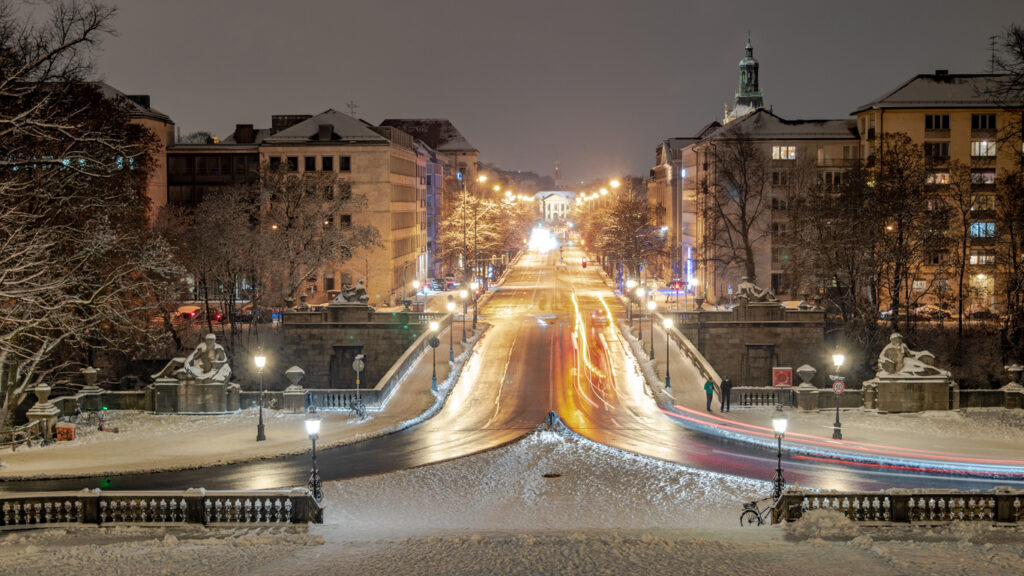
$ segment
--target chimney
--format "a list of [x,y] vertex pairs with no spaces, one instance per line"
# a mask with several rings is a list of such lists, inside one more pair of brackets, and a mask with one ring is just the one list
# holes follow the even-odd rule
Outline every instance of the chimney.
[[234,139],[236,144],[250,144],[255,143],[255,132],[253,124],[237,124],[234,133]]
[[318,127],[318,141],[322,142],[326,142],[332,140],[333,130],[333,124],[320,124]]
[[950,72],[946,69],[936,69],[935,71],[935,75],[938,76],[947,76]]

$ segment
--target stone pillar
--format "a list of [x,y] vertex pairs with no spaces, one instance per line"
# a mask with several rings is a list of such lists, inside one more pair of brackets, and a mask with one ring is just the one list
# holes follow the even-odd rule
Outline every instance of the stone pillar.
[[305,401],[306,393],[299,383],[305,373],[302,369],[297,366],[293,366],[285,371],[285,375],[291,384],[283,391],[284,404],[283,409],[288,412],[297,413],[301,413],[305,411]]
[[156,379],[153,384],[154,392],[154,413],[174,413],[178,412],[179,381],[174,378],[161,377]]
[[102,409],[102,396],[103,390],[96,385],[98,370],[88,366],[80,370],[85,380],[85,385],[78,395],[80,402],[81,409],[84,411],[98,411]]
[[816,374],[816,369],[809,365],[805,364],[797,368],[796,372],[801,382],[794,390],[796,397],[798,410],[803,411],[816,411],[818,408],[818,391],[811,382]]
[[1024,371],[1024,366],[1016,364],[1005,367],[1009,378],[1009,383],[1002,388],[1004,395],[1004,406],[1008,409],[1017,409],[1024,408],[1024,387],[1020,382],[1021,372]]
[[38,423],[42,430],[44,439],[47,443],[53,439],[53,432],[61,412],[61,410],[48,401],[48,397],[52,388],[44,383],[36,386],[34,390],[37,397],[37,403],[28,410],[26,415],[30,423]]
[[863,386],[863,398],[864,408],[873,409],[876,407],[876,400],[877,386],[870,383],[865,383]]

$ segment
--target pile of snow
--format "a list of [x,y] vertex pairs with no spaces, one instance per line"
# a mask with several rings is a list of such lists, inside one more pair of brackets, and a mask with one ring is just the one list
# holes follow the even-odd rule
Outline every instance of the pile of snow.
[[855,522],[850,520],[844,513],[834,510],[817,509],[806,511],[798,520],[782,524],[788,537],[793,540],[805,540],[813,538],[818,538],[824,540],[852,540],[861,535],[861,529]]

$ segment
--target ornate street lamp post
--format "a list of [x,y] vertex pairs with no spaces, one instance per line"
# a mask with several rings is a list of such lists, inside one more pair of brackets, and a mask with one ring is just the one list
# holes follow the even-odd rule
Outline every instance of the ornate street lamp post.
[[626,290],[627,304],[627,318],[630,329],[632,326],[632,316],[631,311],[633,295],[633,292],[637,285],[636,281],[632,279],[627,279],[626,284],[627,292]]
[[473,293],[473,313],[472,328],[474,332],[477,328],[477,322],[478,290],[480,285],[477,281],[473,281],[470,286]]
[[655,356],[654,351],[654,312],[656,307],[656,303],[653,299],[647,302],[647,307],[650,315],[651,333],[650,356],[650,360],[654,360]]
[[259,417],[257,429],[257,441],[266,441],[263,417],[263,404],[264,398],[263,377],[262,379],[263,370],[266,364],[266,357],[261,354],[254,357],[254,362],[258,372],[259,376],[260,393],[259,396]]
[[462,306],[463,310],[462,315],[462,343],[467,343],[466,328],[467,305],[468,291],[465,289],[461,289],[459,292],[459,296],[462,301]]
[[638,303],[638,320],[639,326],[640,340],[642,340],[642,334],[643,310],[644,298],[646,293],[644,288],[641,286],[635,289],[636,294]]
[[431,338],[429,339],[428,343],[432,348],[432,381],[431,390],[436,392],[437,388],[436,359],[436,350],[439,345],[439,340],[436,334],[438,330],[439,326],[438,322],[432,320],[429,324],[429,328],[432,334]]
[[832,356],[833,361],[835,368],[836,375],[832,377],[833,383],[833,389],[835,393],[836,416],[834,424],[833,435],[833,439],[841,440],[842,436],[840,419],[839,415],[840,397],[844,387],[844,380],[840,374],[841,368],[845,360],[845,356],[837,350]]
[[[449,361],[454,363],[453,342],[453,330],[450,322],[449,331],[450,338],[449,353]],[[450,300],[448,301],[446,306],[451,318],[454,318],[455,302]]]
[[663,319],[663,325],[665,330],[666,346],[666,372],[665,385],[666,391],[670,391],[670,354],[669,352],[670,336],[669,332],[673,325],[673,321],[672,318],[667,317]]
[[311,406],[305,420],[305,426],[307,434],[312,442],[312,468],[311,475],[308,482],[308,486],[315,500],[319,502],[323,499],[322,484],[318,472],[316,450],[316,441],[319,435],[321,421],[315,406]]
[[781,449],[781,441],[786,431],[788,421],[784,413],[780,410],[775,417],[772,418],[773,429],[778,443],[776,473],[773,480],[772,499],[779,499],[785,486],[781,461],[782,454]]

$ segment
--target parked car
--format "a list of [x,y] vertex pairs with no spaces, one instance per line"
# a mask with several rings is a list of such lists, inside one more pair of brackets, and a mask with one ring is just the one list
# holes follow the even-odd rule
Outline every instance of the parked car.
[[435,291],[444,291],[446,286],[445,280],[441,278],[433,278],[429,280],[428,286],[430,290]]
[[979,307],[970,309],[967,313],[967,318],[971,320],[988,321],[996,320],[1000,319],[1000,314],[991,308],[987,307]]
[[591,322],[594,327],[601,327],[609,325],[609,319],[605,310],[603,309],[597,309],[592,312],[591,317]]
[[940,321],[948,319],[952,317],[952,314],[946,310],[934,305],[924,305],[914,310],[915,313],[927,319]]

